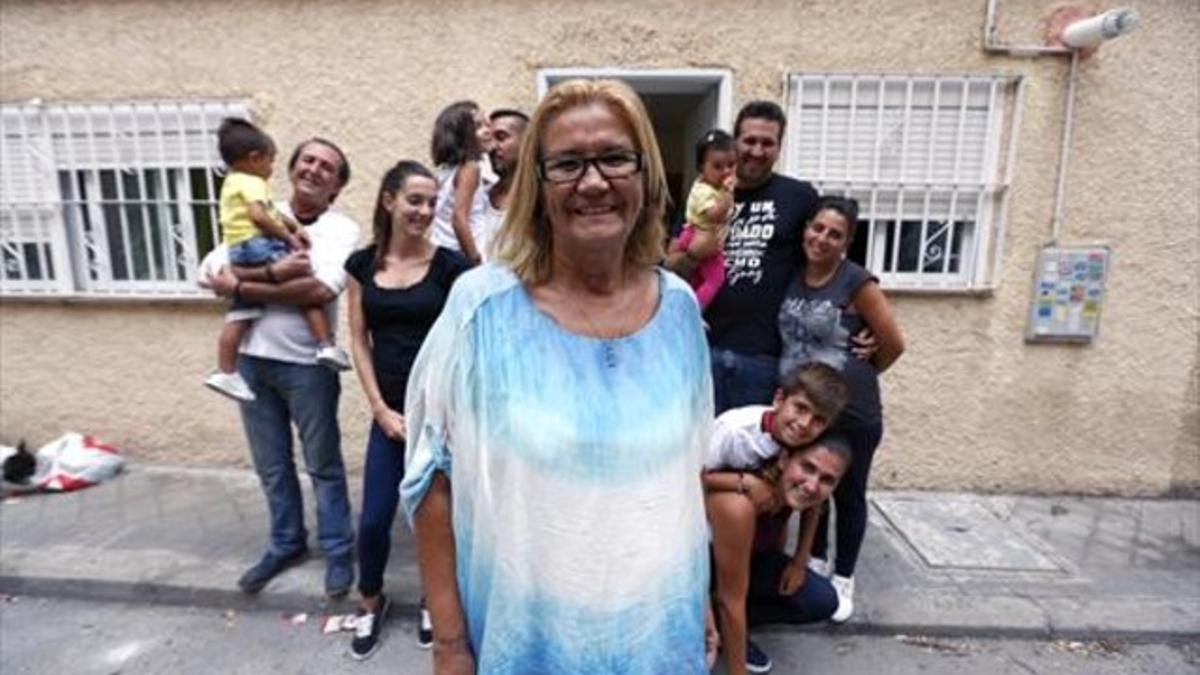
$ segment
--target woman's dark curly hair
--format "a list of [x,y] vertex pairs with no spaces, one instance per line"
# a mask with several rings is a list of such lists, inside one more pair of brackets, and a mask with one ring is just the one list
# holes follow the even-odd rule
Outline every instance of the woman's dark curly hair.
[[431,155],[435,166],[457,166],[469,160],[478,160],[482,152],[476,133],[475,115],[481,108],[473,101],[466,100],[453,103],[441,111],[435,120],[431,144]]

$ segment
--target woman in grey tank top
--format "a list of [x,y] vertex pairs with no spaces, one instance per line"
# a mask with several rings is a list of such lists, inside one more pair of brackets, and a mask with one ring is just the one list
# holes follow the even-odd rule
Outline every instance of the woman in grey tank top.
[[[882,412],[877,375],[894,363],[904,349],[902,335],[876,277],[857,263],[844,259],[858,221],[857,201],[840,197],[824,197],[819,201],[815,214],[806,226],[801,240],[807,262],[789,288],[778,315],[783,346],[780,364],[781,374],[811,361],[825,362],[843,372],[850,389],[850,401],[834,427],[849,439],[853,456],[852,465],[835,492],[837,552],[832,581],[839,598],[839,607],[832,620],[839,623],[848,619],[853,611],[854,569],[867,524],[866,490],[871,461],[882,436]],[[860,360],[851,351],[851,338],[866,326],[876,335],[878,350],[867,360]],[[818,571],[828,572],[828,564],[822,562],[826,555],[827,513],[818,529],[813,555]]]

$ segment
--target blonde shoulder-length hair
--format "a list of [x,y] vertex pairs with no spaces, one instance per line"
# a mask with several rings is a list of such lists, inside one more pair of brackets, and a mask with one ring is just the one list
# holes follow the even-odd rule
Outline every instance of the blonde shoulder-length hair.
[[525,284],[538,285],[547,282],[551,275],[554,244],[536,168],[541,158],[543,136],[548,125],[565,110],[599,103],[608,107],[630,129],[637,151],[643,155],[642,173],[644,202],[636,223],[626,243],[624,258],[626,266],[650,267],[662,261],[665,232],[663,221],[669,199],[661,156],[652,126],[642,101],[629,86],[619,81],[574,79],[562,82],[552,88],[534,111],[521,143],[509,207],[503,225],[492,245],[496,260],[508,265]]

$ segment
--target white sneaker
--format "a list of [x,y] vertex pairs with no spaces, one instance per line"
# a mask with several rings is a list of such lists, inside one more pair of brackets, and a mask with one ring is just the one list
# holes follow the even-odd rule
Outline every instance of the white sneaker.
[[317,363],[338,372],[350,370],[351,366],[347,353],[341,348],[335,345],[329,345],[318,349],[316,356]]
[[424,599],[422,598],[420,606],[418,634],[418,647],[422,649],[431,649],[433,645],[433,637],[431,617],[425,605]]
[[854,578],[850,577],[841,576],[835,574],[831,580],[833,586],[837,594],[839,603],[837,609],[831,617],[831,621],[835,623],[843,623],[851,617],[853,610]]
[[831,569],[830,563],[826,559],[817,557],[810,557],[807,562],[807,566],[810,571],[822,577],[826,578],[830,577]]
[[232,399],[244,402],[251,402],[255,400],[256,396],[238,372],[226,373],[216,370],[204,380],[204,385],[215,391]]

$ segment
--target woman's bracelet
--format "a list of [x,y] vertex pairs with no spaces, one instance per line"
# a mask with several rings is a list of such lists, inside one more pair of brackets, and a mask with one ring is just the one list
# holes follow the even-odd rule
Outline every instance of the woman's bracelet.
[[439,651],[469,651],[469,643],[466,634],[449,638],[435,638],[435,648]]
[[236,301],[241,301],[241,287],[243,283],[242,279],[238,278],[235,284],[233,291],[232,298]]

